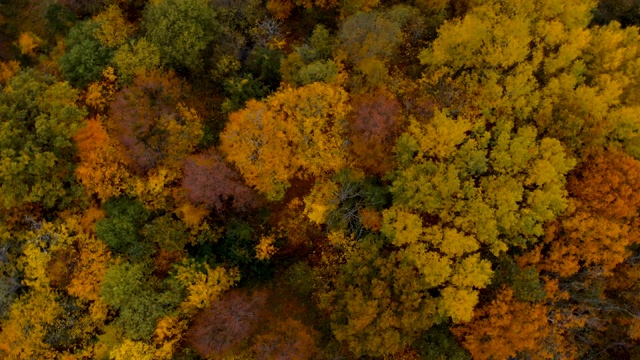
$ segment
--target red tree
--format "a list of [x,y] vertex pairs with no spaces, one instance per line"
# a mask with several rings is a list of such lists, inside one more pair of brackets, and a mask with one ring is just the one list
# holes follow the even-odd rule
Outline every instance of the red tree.
[[383,90],[378,90],[374,95],[365,94],[354,97],[352,101],[353,111],[349,128],[349,133],[352,144],[351,151],[356,161],[364,170],[377,174],[383,174],[392,167],[392,150],[399,132],[398,122],[400,113],[400,105],[391,94]]
[[257,201],[252,190],[244,183],[239,174],[230,168],[215,151],[210,151],[206,153],[189,157],[184,162],[184,174],[182,186],[188,191],[188,196],[189,200],[195,203],[202,203],[219,211],[224,207],[225,203],[229,202],[235,210],[254,207]]
[[191,346],[201,355],[206,358],[223,355],[231,352],[255,332],[266,301],[266,294],[262,292],[250,293],[240,290],[232,290],[224,295],[218,300],[195,316],[192,326],[187,332],[186,341]]
[[172,73],[151,72],[147,74],[140,74],[134,81],[132,85],[121,90],[111,105],[110,115],[112,122],[110,130],[114,132],[124,147],[133,169],[139,173],[145,173],[162,162],[181,160],[197,143],[202,135],[198,117],[194,111],[184,106],[185,94],[188,90],[185,84]]

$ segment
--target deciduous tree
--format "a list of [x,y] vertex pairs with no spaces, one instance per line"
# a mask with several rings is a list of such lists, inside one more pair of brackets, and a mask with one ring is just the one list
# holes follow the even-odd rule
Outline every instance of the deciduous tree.
[[105,46],[109,48],[117,47],[125,42],[127,38],[131,36],[135,30],[134,26],[127,21],[122,11],[118,5],[114,3],[108,5],[104,11],[94,17],[94,20],[99,26],[94,33],[95,38]]
[[29,203],[39,202],[47,208],[52,208],[67,202],[76,194],[78,189],[73,178],[73,144],[71,139],[81,127],[86,112],[75,104],[78,94],[67,83],[57,83],[50,77],[30,69],[13,77],[8,86],[0,95],[0,181],[0,208],[5,211]]
[[85,21],[74,26],[69,32],[65,40],[66,50],[59,60],[60,67],[63,75],[72,85],[79,88],[83,88],[91,82],[99,79],[104,67],[110,62],[112,55],[112,51],[103,45],[95,38],[94,33],[100,27],[95,21]]
[[343,122],[349,108],[344,90],[326,84],[316,83],[296,89],[286,89],[277,93],[261,102],[249,101],[246,108],[230,115],[230,120],[221,136],[221,149],[230,161],[236,165],[248,184],[253,186],[272,200],[283,198],[285,189],[290,185],[289,180],[295,176],[318,176],[340,169],[345,163],[343,148],[344,134]]
[[398,142],[398,160],[400,165],[391,189],[396,204],[403,204],[410,209],[438,217],[439,221],[450,222],[459,230],[475,235],[482,244],[487,245],[496,253],[506,249],[508,245],[522,246],[529,242],[536,242],[544,235],[543,224],[561,215],[567,206],[565,176],[575,163],[573,159],[567,157],[564,149],[559,141],[547,138],[537,141],[535,128],[523,127],[513,133],[511,127],[495,128],[491,134],[480,127],[474,127],[471,122],[463,118],[455,120],[442,113],[436,113],[435,117],[427,124],[414,120],[409,125],[408,132],[402,135]]
[[182,161],[195,147],[202,135],[201,120],[194,110],[184,104],[186,87],[173,73],[164,74],[157,72],[142,73],[137,76],[132,85],[120,91],[111,105],[110,116],[114,134],[120,141],[124,147],[133,169],[140,174],[144,174],[161,163],[171,169],[178,167]]
[[259,292],[251,293],[240,290],[233,290],[224,295],[220,300],[212,303],[211,307],[206,308],[196,315],[190,328],[187,332],[186,340],[202,357],[220,357],[227,354],[252,335],[258,325],[259,318],[266,300],[266,294]]
[[110,267],[105,276],[101,286],[100,293],[106,303],[119,311],[116,322],[124,328],[126,336],[134,340],[149,339],[154,331],[158,320],[172,310],[181,302],[183,295],[176,281],[168,280],[154,284],[149,275],[144,263],[132,264],[124,262]]
[[182,181],[182,185],[188,192],[188,199],[193,202],[205,204],[207,207],[214,208],[219,211],[223,210],[227,203],[237,210],[247,209],[256,205],[256,199],[254,194],[250,188],[244,184],[240,175],[227,165],[224,161],[221,156],[214,151],[210,151],[205,153],[189,157],[184,162],[184,176]]
[[350,117],[349,128],[349,137],[352,142],[350,149],[354,156],[355,164],[365,170],[375,174],[383,174],[392,168],[393,160],[393,148],[400,129],[400,106],[391,94],[383,90],[378,90],[374,95],[360,95],[352,99],[353,113]]
[[491,360],[505,359],[516,356],[523,352],[539,350],[544,339],[548,334],[547,315],[547,307],[542,304],[533,304],[518,301],[513,298],[513,291],[509,288],[503,288],[498,294],[495,300],[477,310],[472,321],[468,324],[454,328],[453,332],[461,341],[463,345],[472,355],[474,359]]
[[311,359],[315,354],[316,350],[313,331],[298,320],[286,319],[277,322],[265,333],[258,335],[252,348],[256,355],[256,359],[263,360],[288,359]]
[[163,61],[177,70],[186,69],[193,71],[200,69],[203,65],[202,59],[204,51],[214,39],[219,31],[220,26],[216,19],[216,13],[207,0],[163,0],[165,1],[149,2],[144,12],[142,26],[145,31],[147,39],[159,49]]
[[79,161],[75,171],[77,179],[84,185],[87,192],[96,195],[103,201],[115,196],[123,194],[127,188],[131,175],[128,170],[126,160],[121,145],[114,141],[105,130],[100,117],[88,120],[85,127],[79,131],[74,137],[78,153]]
[[640,202],[640,194],[636,190],[640,185],[640,162],[632,157],[621,152],[613,150],[609,150],[594,156],[590,161],[586,161],[576,174],[569,179],[568,188],[572,195],[580,201],[579,207],[612,219],[624,219],[636,216]]

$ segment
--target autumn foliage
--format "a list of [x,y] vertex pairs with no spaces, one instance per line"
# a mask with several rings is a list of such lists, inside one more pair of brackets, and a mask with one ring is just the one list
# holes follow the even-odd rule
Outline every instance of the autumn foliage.
[[250,337],[256,329],[267,296],[262,293],[252,293],[236,290],[225,294],[223,298],[213,303],[211,307],[203,309],[196,317],[194,322],[187,333],[187,341],[197,350],[199,354],[205,357],[221,356],[232,350]]
[[474,314],[474,318],[469,324],[454,328],[453,332],[461,339],[464,346],[472,355],[474,359],[487,360],[496,359],[504,359],[517,356],[523,352],[534,352],[539,349],[543,340],[547,335],[549,331],[547,327],[547,308],[542,304],[532,304],[518,301],[513,298],[513,291],[508,288],[504,288],[497,294],[497,298],[490,303],[478,309]]
[[1,0],[0,5],[0,359],[229,360],[376,359],[383,360],[565,360],[640,359],[640,14],[634,0],[45,0]]
[[151,72],[148,74],[144,73],[135,78],[132,85],[121,90],[111,105],[110,118],[111,129],[124,148],[131,168],[138,173],[143,174],[162,163],[167,166],[176,167],[192,151],[202,135],[202,131],[200,126],[201,120],[195,111],[184,104],[186,87],[175,75],[170,73],[165,75],[158,72]]
[[280,199],[290,185],[289,180],[295,176],[319,176],[339,169],[345,165],[345,157],[342,150],[345,130],[342,124],[349,108],[346,91],[334,86],[317,83],[296,89],[286,89],[260,102],[252,101],[247,103],[246,108],[230,115],[229,123],[221,136],[222,140],[221,149],[230,161],[237,166],[247,183],[266,195],[271,199]]
[[379,89],[374,95],[360,95],[352,99],[353,114],[351,118],[349,129],[349,137],[352,143],[351,151],[354,155],[354,162],[367,171],[376,174],[386,173],[393,166],[393,147],[400,128],[400,107],[397,101],[388,93]]
[[204,204],[219,211],[223,209],[227,203],[233,208],[239,210],[251,208],[256,205],[257,201],[256,197],[252,190],[244,184],[239,174],[233,170],[230,166],[225,163],[221,156],[214,152],[209,152],[203,154],[192,156],[184,160],[184,176],[182,181],[182,185],[188,192],[188,197],[191,202]]
[[111,139],[105,129],[100,117],[87,121],[86,127],[79,131],[74,138],[78,149],[78,155],[80,159],[79,165],[76,169],[76,175],[88,191],[97,195],[100,199],[105,200],[111,197],[120,195],[125,191],[130,177],[126,164],[126,159],[122,151],[120,144]]
[[637,190],[640,186],[640,162],[629,155],[613,150],[609,150],[595,156],[584,164],[584,168],[569,180],[568,189],[580,202],[581,207],[608,218],[617,219],[624,219],[637,215],[638,206],[640,206],[640,194]]

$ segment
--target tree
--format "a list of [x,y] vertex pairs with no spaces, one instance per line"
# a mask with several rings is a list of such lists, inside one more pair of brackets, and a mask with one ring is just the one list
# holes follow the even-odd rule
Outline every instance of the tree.
[[590,161],[586,161],[577,174],[569,179],[568,188],[572,195],[579,200],[581,208],[611,219],[624,219],[635,217],[640,203],[640,195],[636,190],[640,185],[640,162],[632,157],[621,152],[613,150],[609,150],[594,156]]
[[623,30],[617,25],[588,28],[593,2],[578,0],[568,2],[564,7],[558,9],[554,1],[547,0],[523,4],[519,1],[483,3],[473,6],[463,18],[447,22],[440,28],[438,37],[429,48],[422,51],[419,61],[428,67],[423,76],[429,88],[445,79],[451,79],[464,90],[468,100],[464,110],[467,116],[478,117],[493,124],[511,120],[518,126],[535,124],[540,134],[561,140],[573,153],[584,155],[599,150],[609,139],[625,134],[620,140],[636,137],[637,130],[629,131],[631,108],[637,103],[636,91],[638,78],[627,71],[625,64],[634,63],[638,57],[637,30]]
[[640,165],[637,160],[630,156],[615,150],[608,150],[591,156],[569,179],[568,188],[574,197],[576,210],[571,214],[548,225],[546,231],[545,244],[536,250],[544,253],[537,266],[541,269],[555,273],[562,277],[567,277],[577,274],[585,268],[599,268],[607,276],[631,254],[630,246],[640,241],[639,235],[634,226],[640,201],[634,189],[639,185],[637,175]]
[[412,343],[427,329],[450,318],[455,323],[468,322],[472,317],[474,308],[478,301],[478,290],[486,287],[492,275],[491,264],[476,253],[479,244],[473,238],[449,229],[422,228],[420,217],[393,207],[384,213],[382,232],[390,243],[383,248],[383,244],[373,238],[366,238],[357,244],[354,249],[346,254],[346,261],[332,280],[332,285],[320,291],[320,307],[330,313],[332,329],[337,340],[346,342],[352,352],[358,355],[379,356],[396,353]]
[[46,334],[47,327],[52,324],[57,316],[61,311],[60,306],[56,303],[53,292],[42,292],[35,291],[22,295],[12,306],[7,317],[2,323],[2,330],[0,333],[0,353],[7,357],[17,359],[28,359],[36,357],[45,359],[50,357],[53,353],[49,345],[44,342],[44,338]]
[[159,69],[161,64],[160,52],[158,47],[143,37],[139,39],[128,42],[120,46],[114,53],[113,62],[118,71],[122,83],[129,85],[136,74],[146,71],[154,71]]
[[191,240],[185,224],[170,214],[167,214],[156,218],[144,225],[140,232],[144,236],[145,241],[155,243],[159,249],[165,250],[169,252],[182,251],[185,245]]
[[96,236],[103,241],[112,249],[117,252],[127,254],[134,258],[141,258],[146,256],[155,251],[152,244],[149,244],[144,241],[140,233],[142,226],[146,223],[150,216],[149,211],[139,202],[127,197],[119,197],[111,199],[104,204],[104,209],[107,215],[107,217],[98,221],[95,226],[96,232]]
[[185,105],[187,87],[172,73],[165,74],[155,71],[148,73],[142,73],[137,76],[131,85],[121,90],[116,96],[110,108],[110,116],[112,124],[112,133],[118,138],[125,149],[132,168],[139,174],[144,174],[161,163],[170,169],[175,169],[180,166],[181,162],[195,147],[202,136],[201,119],[194,110]]
[[94,34],[100,26],[94,21],[85,21],[74,26],[69,32],[65,40],[66,50],[59,60],[60,67],[63,75],[72,85],[79,88],[83,88],[91,82],[99,79],[105,66],[108,64],[112,56],[112,51],[104,46],[95,38]]
[[227,293],[220,299],[194,316],[194,321],[187,332],[186,341],[203,357],[221,356],[229,353],[250,337],[257,328],[260,314],[266,301],[266,295],[260,292],[250,293],[240,290],[234,290]]
[[177,70],[186,69],[192,71],[200,70],[203,65],[202,59],[204,52],[217,35],[220,26],[216,19],[216,13],[206,0],[165,0],[156,2],[150,2],[145,9],[142,24],[147,39],[159,49],[163,62]]
[[361,237],[363,233],[362,211],[366,209],[374,209],[381,210],[387,201],[387,189],[374,178],[366,178],[363,174],[346,169],[338,172],[329,180],[317,181],[311,190],[310,194],[304,197],[305,207],[305,213],[310,220],[319,225],[326,224],[329,230],[336,231],[345,231],[357,237]]
[[105,130],[100,117],[87,120],[86,126],[73,137],[78,151],[79,162],[75,171],[76,177],[84,186],[87,192],[96,194],[102,201],[123,194],[130,180],[131,175],[128,170],[125,156],[118,143],[113,140]]
[[77,297],[82,300],[86,300],[100,302],[100,294],[99,290],[110,263],[111,259],[111,254],[104,243],[92,236],[84,234],[78,237],[76,246],[78,247],[77,263],[70,277],[66,290],[69,294]]
[[341,168],[345,162],[343,150],[344,134],[343,121],[348,109],[346,93],[341,89],[326,84],[316,83],[296,89],[285,89],[260,102],[249,101],[246,108],[230,115],[230,120],[221,136],[221,150],[231,162],[235,164],[247,183],[266,195],[270,200],[281,199],[286,188],[290,186],[289,180],[295,176],[318,176]]
[[513,299],[513,291],[507,287],[499,292],[496,299],[481,308],[475,313],[473,321],[463,326],[454,327],[452,331],[461,340],[463,345],[472,355],[474,359],[488,360],[493,359],[505,359],[517,356],[522,352],[535,351],[539,349],[543,340],[549,332],[547,324],[547,309],[545,305],[522,302]]
[[61,4],[57,3],[53,3],[48,6],[44,17],[47,23],[47,28],[51,30],[55,35],[60,34],[64,37],[73,26],[77,19],[76,15],[67,7]]
[[238,210],[250,208],[256,206],[256,199],[254,194],[250,188],[245,185],[239,175],[224,162],[220,155],[213,151],[189,157],[184,162],[184,176],[182,181],[182,185],[188,192],[188,199],[195,203],[202,203],[219,211],[223,210],[226,203],[230,203],[233,208]]
[[223,267],[210,268],[208,264],[203,265],[191,260],[187,260],[177,265],[175,277],[187,291],[187,295],[185,300],[181,305],[181,309],[188,314],[210,306],[211,302],[216,302],[221,297],[223,293],[231,288],[236,282],[240,280],[240,272],[236,269],[227,269]]
[[384,17],[384,15],[375,12],[367,13],[359,12],[347,18],[342,24],[338,35],[339,41],[338,49],[344,52],[349,62],[353,64],[358,64],[369,58],[375,57],[380,59],[384,59],[390,57],[396,46],[400,44],[402,35],[400,25]]
[[311,359],[316,351],[313,331],[299,321],[291,319],[285,319],[275,323],[270,330],[257,336],[253,348],[256,355],[256,359],[262,360],[291,359]]
[[[357,356],[365,354],[375,356],[395,353],[415,340],[419,334],[438,321],[436,301],[427,290],[434,284],[421,276],[415,277],[415,268],[398,253],[382,253],[380,246],[372,241],[363,241],[346,263],[340,267],[339,275],[333,280],[335,288],[323,290],[320,294],[320,307],[329,314],[333,332],[337,340],[346,342],[352,352]],[[431,267],[442,265],[436,262]]]
[[436,217],[442,223],[452,223],[456,229],[476,236],[480,243],[489,246],[494,253],[506,250],[508,246],[524,246],[528,243],[536,243],[544,234],[543,224],[562,214],[567,207],[565,176],[575,163],[573,159],[567,157],[561,143],[554,139],[544,138],[538,141],[536,130],[530,127],[522,127],[514,134],[510,125],[494,128],[491,134],[481,126],[474,127],[471,122],[463,118],[455,120],[442,113],[437,113],[428,124],[414,120],[409,124],[408,131],[399,137],[397,155],[399,165],[391,189],[395,204],[405,206],[409,209]]
[[392,168],[393,161],[392,152],[396,139],[399,134],[399,128],[400,106],[393,96],[383,90],[379,90],[373,95],[360,95],[352,99],[353,113],[350,117],[349,136],[352,142],[350,149],[354,156],[356,165],[367,171],[376,174],[383,174]]
[[21,34],[18,40],[18,46],[22,55],[26,55],[31,56],[35,55],[35,49],[42,45],[43,41],[36,35],[29,32],[21,33]]
[[116,360],[152,360],[157,358],[155,352],[155,347],[144,342],[140,341],[133,341],[126,338],[123,343],[118,346],[110,352],[109,357]]
[[49,209],[68,203],[78,191],[73,175],[73,144],[71,139],[82,125],[86,112],[75,105],[78,93],[65,83],[56,83],[51,77],[29,70],[20,73],[12,78],[7,88],[0,95],[0,180],[0,208],[4,211],[30,203],[41,203],[44,207]]
[[402,34],[400,25],[386,18],[382,14],[374,12],[368,13],[359,12],[350,16],[341,24],[336,52],[337,59],[344,59],[347,64],[353,67],[348,83],[355,92],[383,86],[388,79],[387,61],[391,55],[401,43]]
[[97,13],[103,6],[106,0],[70,0],[65,2],[69,8],[73,10],[78,16],[82,16],[91,15]]
[[124,15],[118,5],[114,4],[110,4],[103,12],[94,17],[94,21],[100,26],[95,31],[94,36],[100,43],[109,48],[117,47],[125,42],[127,38],[131,36],[134,31],[134,26],[127,22]]
[[58,301],[56,292],[51,286],[51,280],[47,271],[47,266],[53,255],[63,251],[70,246],[74,239],[74,234],[64,225],[59,223],[39,222],[31,219],[31,227],[26,231],[21,232],[19,236],[23,243],[21,250],[22,254],[16,261],[16,266],[23,274],[22,283],[27,291],[23,292],[19,298],[13,302],[6,317],[2,323],[2,329],[0,333],[0,353],[9,358],[21,359],[40,358],[53,358],[55,354],[53,347],[57,342],[54,334],[56,330],[63,331],[59,326],[65,323],[60,321],[65,309]]
[[168,280],[154,284],[150,278],[148,271],[143,263],[135,264],[124,262],[110,267],[105,275],[100,291],[101,296],[106,303],[119,311],[116,323],[123,327],[128,338],[135,340],[148,339],[153,333],[156,327],[156,322],[163,316],[174,309],[182,300],[182,292],[176,281]]
[[322,9],[330,9],[338,5],[340,3],[335,0],[269,0],[266,5],[268,10],[272,13],[275,18],[280,20],[284,20],[288,18],[293,10],[297,6],[303,7],[308,9],[314,7]]
[[549,246],[549,250],[539,268],[545,270],[554,272],[565,278],[578,273],[583,266],[601,268],[606,274],[610,274],[615,267],[623,262],[631,253],[628,247],[633,244],[640,242],[640,236],[636,230],[626,224],[610,220],[595,213],[591,213],[580,211],[571,216],[549,226],[546,242]]
[[280,71],[283,81],[298,86],[304,86],[318,81],[329,83],[338,81],[338,75],[339,69],[337,63],[331,59],[336,45],[335,37],[330,35],[329,30],[321,24],[315,26],[311,36],[304,44],[294,47],[294,51],[282,60]]
[[423,359],[433,360],[438,359],[461,360],[471,360],[471,356],[460,344],[450,330],[448,324],[444,323],[439,325],[434,326],[428,330],[425,334],[411,346],[419,352]]

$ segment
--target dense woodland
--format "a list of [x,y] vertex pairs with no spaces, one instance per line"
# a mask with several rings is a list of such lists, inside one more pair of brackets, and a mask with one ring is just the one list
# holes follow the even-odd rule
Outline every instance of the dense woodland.
[[640,1],[625,0],[319,0],[1,0],[0,9],[0,359],[227,359],[367,359],[432,360],[640,359],[640,32]]

